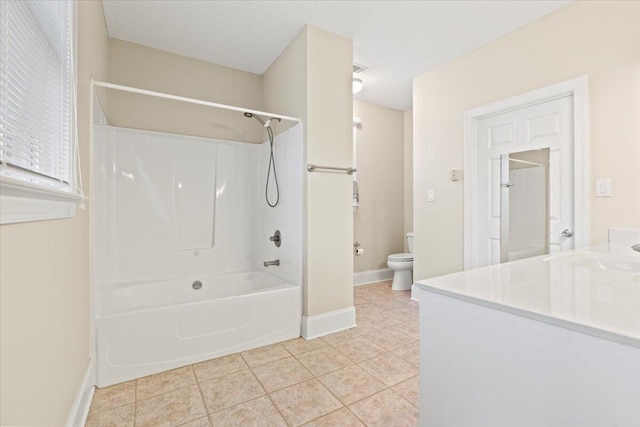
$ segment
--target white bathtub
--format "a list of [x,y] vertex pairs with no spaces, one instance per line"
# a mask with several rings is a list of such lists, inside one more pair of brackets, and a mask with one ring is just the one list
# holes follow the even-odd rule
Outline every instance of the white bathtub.
[[[300,333],[302,302],[300,286],[287,283],[271,274],[260,272],[232,273],[231,274],[195,276],[175,281],[119,285],[101,295],[102,305],[96,318],[97,334],[97,386],[102,387],[205,360],[297,337]],[[202,288],[194,291],[192,283],[198,279],[202,283]]]

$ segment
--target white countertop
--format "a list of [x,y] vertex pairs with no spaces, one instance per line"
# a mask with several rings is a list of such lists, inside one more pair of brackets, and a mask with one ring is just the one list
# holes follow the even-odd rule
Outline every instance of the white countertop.
[[531,258],[462,272],[419,281],[414,285],[419,289],[437,293],[520,315],[592,335],[640,348],[640,254],[630,251],[622,253],[610,251],[608,245],[587,248]]

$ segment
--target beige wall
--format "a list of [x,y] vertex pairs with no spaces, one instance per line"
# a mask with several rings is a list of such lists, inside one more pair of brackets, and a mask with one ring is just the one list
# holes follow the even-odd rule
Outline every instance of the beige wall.
[[[414,271],[416,280],[461,270],[463,266],[463,183],[448,181],[448,170],[463,167],[463,113],[470,109],[586,74],[589,79],[590,125],[590,168],[592,184],[596,178],[613,178],[613,197],[596,199],[591,193],[591,243],[606,242],[608,226],[640,227],[640,96],[640,2],[608,2],[575,2],[414,80],[414,164],[415,178],[414,212],[416,243]],[[436,203],[426,203],[426,189],[436,189]]]
[[[351,176],[343,173],[310,173],[307,178],[307,288],[308,300],[307,315],[312,316],[353,306],[352,286],[353,282],[353,239],[352,184]],[[352,164],[352,120],[353,114],[352,83],[352,41],[313,27],[307,27],[307,62],[308,88],[307,143],[306,148],[307,162],[324,165],[348,166]]]
[[[352,42],[346,39],[307,25],[264,74],[264,101],[265,109],[302,118],[305,126],[305,163],[314,163],[326,165],[350,165],[352,161],[352,121],[353,111],[351,90],[352,62]],[[304,271],[305,292],[304,313],[308,317],[345,308],[352,306],[353,260],[351,255],[352,247],[353,226],[351,202],[351,179],[347,174],[317,173],[306,173],[305,191],[306,251]]]
[[[113,83],[241,107],[262,110],[262,77],[258,75],[202,61],[115,39],[109,39],[108,80]],[[264,130],[257,121],[248,119],[241,113],[110,90],[107,116],[112,125],[188,135],[251,142],[263,142],[267,139]]]
[[[0,226],[0,397],[0,425],[60,426],[64,424],[89,362],[89,242],[88,211],[79,211],[75,218]],[[78,123],[84,182],[89,183],[88,141],[89,129],[89,78],[106,79],[107,36],[101,4],[93,1],[78,2]]]
[[[408,110],[404,112],[404,198],[404,234],[412,232],[414,227],[413,220],[413,202],[414,198],[413,189],[413,131],[413,110]],[[405,251],[409,251],[407,244],[405,239]]]
[[354,100],[354,116],[361,119],[361,126],[357,131],[357,180],[360,187],[360,208],[353,214],[354,230],[354,239],[365,247],[364,255],[354,257],[354,272],[387,268],[387,255],[404,251],[404,112],[361,101]]

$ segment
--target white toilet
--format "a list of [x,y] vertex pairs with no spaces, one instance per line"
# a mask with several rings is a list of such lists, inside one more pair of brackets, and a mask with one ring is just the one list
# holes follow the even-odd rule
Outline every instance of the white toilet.
[[414,233],[409,231],[406,235],[409,251],[409,253],[398,253],[389,255],[387,263],[388,267],[394,270],[394,274],[392,286],[392,289],[402,291],[410,290],[413,283],[412,275],[413,263],[413,241]]

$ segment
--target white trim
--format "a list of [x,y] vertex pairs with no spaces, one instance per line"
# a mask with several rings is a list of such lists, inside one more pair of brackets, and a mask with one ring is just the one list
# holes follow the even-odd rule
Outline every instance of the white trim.
[[573,95],[574,127],[574,212],[575,248],[587,245],[589,241],[589,198],[590,194],[589,161],[588,79],[587,75],[579,77],[476,108],[464,113],[464,168],[465,172],[464,189],[464,269],[475,268],[478,250],[478,242],[472,230],[478,230],[478,200],[477,177],[478,135],[477,128],[479,120],[488,116],[548,101],[569,95]]
[[392,279],[394,272],[391,268],[382,268],[384,269],[371,270],[359,272],[354,273],[354,286],[358,286]]
[[356,314],[354,306],[348,308],[334,311],[314,316],[302,316],[302,336],[307,340],[327,335],[349,329],[356,326]]
[[13,197],[2,194],[0,197],[0,203],[2,207],[0,214],[0,225],[36,221],[57,219],[70,218],[75,215],[76,206],[75,202],[45,200],[25,197]]
[[153,91],[104,82],[95,80],[91,82],[96,86],[117,90],[151,96],[183,102],[217,108],[263,116],[285,120],[293,121],[297,123],[301,122],[301,118],[298,118],[251,109],[206,101],[198,99],[179,96]]
[[81,427],[85,425],[94,393],[95,389],[95,371],[94,360],[90,359],[83,381],[78,390],[75,397],[66,422],[66,427]]

